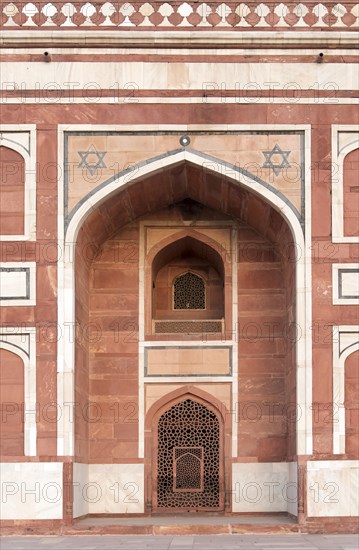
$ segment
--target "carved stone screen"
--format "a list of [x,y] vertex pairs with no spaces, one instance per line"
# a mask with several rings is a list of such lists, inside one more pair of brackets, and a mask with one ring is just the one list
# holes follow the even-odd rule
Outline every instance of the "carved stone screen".
[[155,334],[168,333],[186,333],[191,334],[195,333],[204,335],[207,333],[218,333],[222,332],[222,321],[204,321],[200,320],[198,321],[188,320],[182,321],[178,320],[174,321],[170,320],[164,321],[155,321]]
[[174,309],[205,309],[205,284],[203,279],[194,273],[188,272],[177,277],[174,282],[173,289],[173,305]]
[[154,507],[160,511],[177,509],[182,510],[219,510],[221,505],[220,490],[220,428],[218,419],[215,414],[203,405],[190,399],[186,399],[173,406],[160,417],[158,424],[157,459],[157,501]]
[[175,447],[173,451],[174,476],[173,487],[173,491],[184,491],[188,492],[197,491],[203,491],[203,447]]

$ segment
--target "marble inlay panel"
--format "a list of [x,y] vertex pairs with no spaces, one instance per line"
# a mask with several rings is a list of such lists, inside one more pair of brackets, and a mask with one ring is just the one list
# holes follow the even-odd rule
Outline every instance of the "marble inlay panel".
[[359,511],[359,462],[354,460],[344,461],[331,461],[309,461],[307,467],[307,513],[309,517],[357,516]]
[[1,489],[0,512],[1,519],[6,520],[39,520],[62,519],[63,515],[62,479],[63,463],[53,463],[41,462],[39,463],[3,463],[0,465]]
[[297,486],[296,479],[293,479],[293,471],[290,471],[290,463],[235,463],[232,467],[232,508],[234,513],[243,512],[285,512],[290,508],[293,514],[293,506],[297,501]]

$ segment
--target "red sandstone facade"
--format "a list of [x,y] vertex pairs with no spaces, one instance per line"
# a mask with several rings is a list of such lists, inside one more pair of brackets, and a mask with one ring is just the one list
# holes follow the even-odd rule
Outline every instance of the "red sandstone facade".
[[1,479],[3,528],[8,531],[69,529],[79,518],[89,515],[148,515],[159,513],[279,514],[290,514],[299,530],[356,530],[358,510],[359,276],[358,114],[357,107],[358,81],[356,39],[358,5],[353,2],[253,3],[186,2],[74,3],[2,3],[0,170],[0,310]]

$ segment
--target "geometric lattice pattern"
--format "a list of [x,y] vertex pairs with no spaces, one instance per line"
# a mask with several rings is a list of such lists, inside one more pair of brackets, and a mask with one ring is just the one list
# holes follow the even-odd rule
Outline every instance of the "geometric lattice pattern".
[[220,431],[219,422],[215,414],[201,404],[190,399],[186,399],[173,406],[160,417],[158,425],[158,440],[157,447],[158,451],[157,468],[157,507],[161,509],[203,510],[218,509],[220,505],[220,474],[219,470],[220,460]]
[[203,447],[175,447],[173,452],[174,464],[174,476],[173,491],[203,491]]
[[191,272],[178,276],[175,280],[173,287],[173,309],[190,309],[192,310],[205,309],[205,284],[203,279],[197,275]]
[[158,334],[163,333],[161,334],[170,333],[194,334],[218,333],[222,333],[222,321],[177,321],[168,320],[164,321],[155,321],[155,333]]

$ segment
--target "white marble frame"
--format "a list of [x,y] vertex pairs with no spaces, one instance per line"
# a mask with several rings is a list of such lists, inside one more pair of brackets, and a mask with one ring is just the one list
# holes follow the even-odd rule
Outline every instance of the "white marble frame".
[[[359,125],[333,125],[332,128],[332,243],[359,243],[359,236],[344,236],[344,183],[343,179],[344,175],[344,161],[346,156],[351,152],[359,147]],[[353,141],[345,145],[340,150],[339,138],[339,134],[344,132],[353,133]],[[357,134],[355,138],[355,131]]]
[[[59,455],[74,455],[74,429],[72,409],[74,402],[74,322],[75,318],[74,269],[74,249],[78,232],[85,219],[93,209],[130,183],[128,174],[121,176],[96,192],[83,202],[70,221],[66,236],[64,236],[64,183],[61,173],[58,184],[58,225],[59,245],[64,252],[58,266],[58,324],[66,330],[58,346],[57,369],[58,373],[57,388],[58,405],[62,407],[63,413],[58,423],[57,451]],[[296,266],[296,322],[302,333],[296,347],[296,385],[297,405],[301,412],[297,424],[297,455],[311,454],[313,446],[312,437],[312,382],[311,311],[311,240],[304,238],[302,227],[297,217],[285,201],[273,191],[263,186],[252,178],[236,173],[232,179],[263,199],[280,212],[290,227],[299,256]],[[311,179],[310,166],[311,144],[311,125],[267,125],[141,125],[137,126],[99,125],[60,125],[58,129],[58,159],[64,161],[63,140],[64,131],[123,130],[174,130],[178,131],[205,130],[283,130],[302,130],[305,134],[304,164],[305,168],[305,198],[306,204],[305,235],[311,235]],[[181,161],[188,161],[196,165],[202,166],[203,158],[192,151],[180,150],[174,154],[141,166],[136,173],[136,180]],[[226,173],[226,164],[218,161],[217,166],[210,168],[216,173]]]
[[23,157],[25,164],[24,201],[24,234],[20,235],[0,235],[0,241],[31,241],[36,240],[36,148],[36,125],[32,124],[27,125],[7,124],[5,125],[0,125],[0,132],[5,134],[12,133],[16,136],[20,133],[29,134],[29,147],[28,151],[20,144],[13,141],[5,137],[0,140],[0,144],[19,153]]
[[339,271],[347,269],[355,271],[358,273],[358,280],[359,278],[359,263],[337,263],[332,265],[332,289],[333,295],[332,299],[334,305],[359,305],[359,293],[357,297],[340,297]]
[[[29,306],[36,305],[36,262],[0,262],[0,268],[7,268],[11,269],[26,268],[29,270],[29,298],[25,298],[9,299],[8,297],[4,298],[0,295],[0,307],[7,306],[5,307],[18,306]],[[0,278],[1,276],[1,269],[0,271]]]
[[37,414],[36,403],[36,327],[13,326],[9,327],[1,327],[0,332],[0,348],[4,349],[17,355],[22,359],[24,366],[24,456],[36,456],[37,442],[37,433],[36,418]]
[[[347,326],[344,325],[340,326],[333,326],[333,387],[332,391],[333,407],[333,454],[345,454],[345,431],[346,427],[345,410],[345,361],[351,354],[359,350],[359,326]],[[343,348],[343,341],[342,334],[348,335],[344,349]]]

